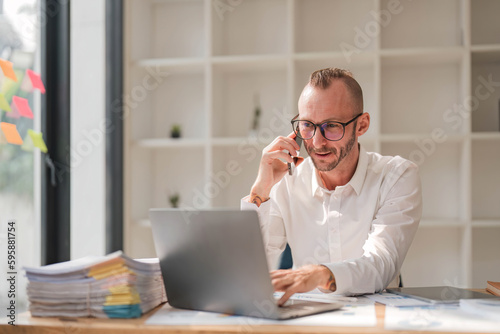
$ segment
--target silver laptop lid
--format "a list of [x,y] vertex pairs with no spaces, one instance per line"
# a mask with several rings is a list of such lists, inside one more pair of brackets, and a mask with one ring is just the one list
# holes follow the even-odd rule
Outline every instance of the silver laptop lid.
[[253,211],[227,210],[150,209],[150,215],[156,252],[159,258],[168,300],[173,307],[262,317],[278,317],[271,283],[257,213]]

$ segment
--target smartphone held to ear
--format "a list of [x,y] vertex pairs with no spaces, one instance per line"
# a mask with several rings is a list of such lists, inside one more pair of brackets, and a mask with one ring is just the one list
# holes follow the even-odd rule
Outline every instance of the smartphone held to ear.
[[[292,157],[294,161],[292,162],[294,163],[287,163],[288,167],[288,173],[289,175],[293,175],[294,170],[299,161],[299,160],[303,160],[305,158],[298,156],[294,157]],[[295,137],[295,140],[299,147],[299,151],[302,144],[302,139],[298,137]]]

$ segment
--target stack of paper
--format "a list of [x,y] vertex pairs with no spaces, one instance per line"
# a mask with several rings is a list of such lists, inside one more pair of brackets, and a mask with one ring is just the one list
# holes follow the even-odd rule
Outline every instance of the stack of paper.
[[129,258],[120,251],[105,256],[91,257],[34,268],[24,268],[29,281],[27,291],[32,316],[62,316],[75,317],[130,318],[138,317],[165,301],[166,297],[158,259],[148,259],[134,260]]

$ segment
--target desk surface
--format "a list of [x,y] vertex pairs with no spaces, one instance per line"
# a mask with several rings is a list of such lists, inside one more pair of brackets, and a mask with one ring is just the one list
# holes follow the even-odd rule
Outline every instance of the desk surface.
[[250,332],[261,333],[390,333],[398,333],[393,331],[385,331],[384,326],[385,306],[381,304],[376,304],[376,311],[377,323],[376,327],[318,327],[302,326],[258,325],[252,326],[248,325],[200,326],[154,326],[145,324],[146,320],[162,306],[160,306],[151,311],[140,318],[136,319],[109,319],[87,318],[45,318],[31,317],[29,312],[18,315],[16,320],[17,326],[4,325],[0,325],[0,333],[4,334],[18,334],[22,333],[31,334],[104,334],[121,334],[138,333],[155,334],[160,333],[164,334],[169,333],[202,333],[206,334],[211,333],[246,333]]
[[[23,333],[28,334],[116,334],[143,333],[150,334],[163,333],[202,333],[206,334],[211,333],[246,333],[250,332],[259,333],[376,333],[409,333],[406,331],[388,331],[384,329],[385,306],[377,303],[375,305],[377,324],[375,327],[324,327],[265,325],[246,326],[242,325],[235,326],[231,325],[223,326],[154,326],[145,324],[146,320],[162,307],[160,306],[138,319],[107,319],[85,318],[43,318],[31,317],[29,312],[18,315],[16,320],[17,326],[4,325],[0,325],[0,333],[5,334],[19,334]],[[413,331],[410,333],[421,333]],[[427,331],[422,333],[431,333]]]
[[[19,314],[16,319],[16,326],[0,324],[0,334],[7,334],[86,334],[119,334],[142,333],[150,334],[187,333],[201,333],[205,334],[214,333],[246,333],[250,332],[259,333],[370,333],[408,333],[408,331],[389,331],[384,329],[385,305],[375,303],[375,309],[377,321],[377,325],[373,327],[324,327],[277,325],[250,325],[198,326],[167,326],[145,325],[146,320],[159,310],[162,306],[157,307],[140,318],[134,319],[109,319],[87,318],[47,318],[31,317],[29,312]],[[476,291],[487,293],[484,289],[470,289]],[[417,330],[410,333],[430,333],[429,331],[421,332]],[[432,332],[437,333],[449,334],[449,332]]]

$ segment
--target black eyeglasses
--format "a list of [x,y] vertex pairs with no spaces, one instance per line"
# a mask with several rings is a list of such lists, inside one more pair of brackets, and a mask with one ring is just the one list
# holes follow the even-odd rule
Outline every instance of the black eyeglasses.
[[320,131],[324,138],[331,141],[338,141],[342,139],[345,133],[345,127],[356,120],[360,116],[363,114],[362,112],[349,121],[344,123],[335,121],[327,121],[317,124],[307,120],[297,120],[298,115],[293,118],[291,122],[294,131],[297,136],[304,140],[310,139],[314,137],[316,131],[316,127],[319,127]]

